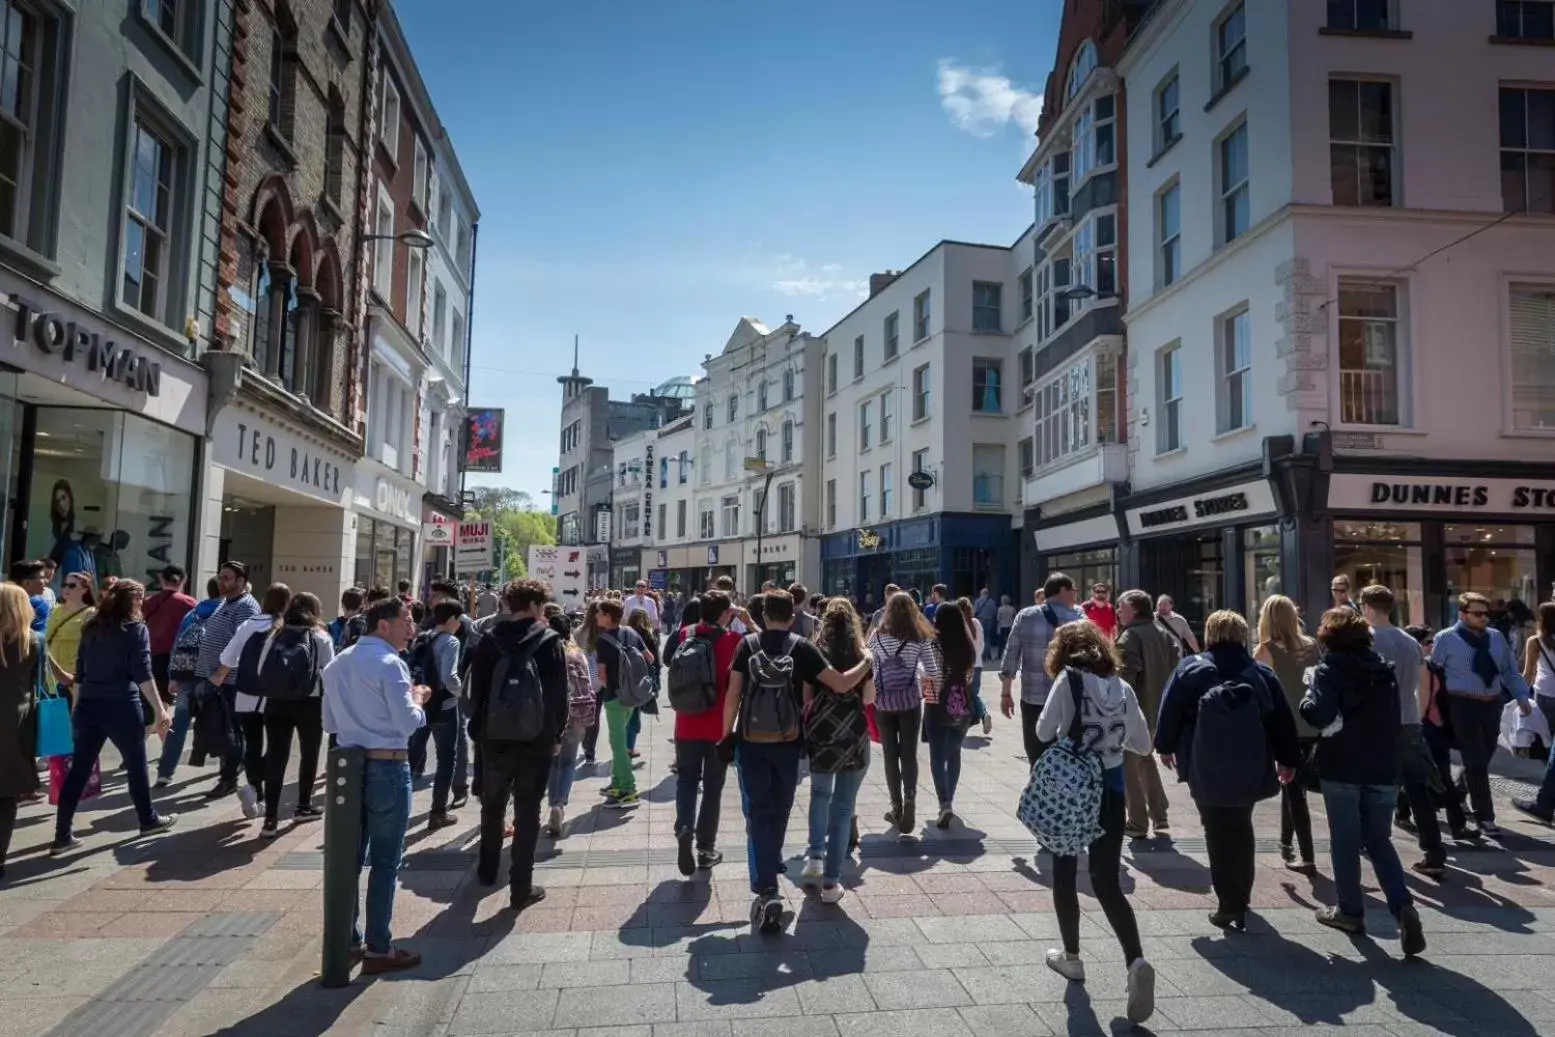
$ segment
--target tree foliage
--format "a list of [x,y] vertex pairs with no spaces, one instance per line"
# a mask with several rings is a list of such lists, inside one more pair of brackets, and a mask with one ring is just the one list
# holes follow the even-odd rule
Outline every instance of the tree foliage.
[[475,500],[469,514],[470,519],[492,522],[495,552],[502,561],[502,572],[493,575],[503,580],[524,577],[527,573],[527,556],[530,545],[552,545],[556,543],[556,518],[547,511],[536,510],[531,494],[524,491],[500,487],[477,487],[472,490]]

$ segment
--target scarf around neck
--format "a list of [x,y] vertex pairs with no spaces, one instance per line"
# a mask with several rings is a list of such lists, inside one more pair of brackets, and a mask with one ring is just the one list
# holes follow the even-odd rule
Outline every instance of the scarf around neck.
[[1475,632],[1460,620],[1457,626],[1459,635],[1472,651],[1471,669],[1483,682],[1487,690],[1495,690],[1500,673],[1491,651],[1491,639],[1488,631]]

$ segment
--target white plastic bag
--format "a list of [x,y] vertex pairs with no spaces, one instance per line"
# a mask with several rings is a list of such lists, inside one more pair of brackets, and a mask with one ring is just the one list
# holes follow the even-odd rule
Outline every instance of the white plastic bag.
[[1542,740],[1546,746],[1551,744],[1551,731],[1542,711],[1536,708],[1526,716],[1522,716],[1515,701],[1506,705],[1503,710],[1498,743],[1510,752],[1530,749],[1537,741]]

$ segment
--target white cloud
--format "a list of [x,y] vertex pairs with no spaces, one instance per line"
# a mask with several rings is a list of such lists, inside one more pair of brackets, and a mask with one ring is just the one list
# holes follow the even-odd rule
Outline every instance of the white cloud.
[[867,289],[867,281],[842,277],[842,265],[830,262],[817,265],[790,254],[778,254],[771,257],[765,268],[766,278],[772,290],[784,296],[822,301],[846,297],[862,297]]
[[1025,90],[1000,73],[998,67],[977,69],[958,64],[953,59],[941,59],[938,64],[938,92],[942,107],[959,129],[979,137],[990,137],[1012,123],[1029,136],[1036,132],[1043,99],[1042,95]]

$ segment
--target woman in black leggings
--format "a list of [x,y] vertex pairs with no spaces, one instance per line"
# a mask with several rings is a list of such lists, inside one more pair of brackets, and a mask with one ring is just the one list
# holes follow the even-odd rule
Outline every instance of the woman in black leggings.
[[[1133,689],[1117,675],[1121,663],[1114,642],[1093,623],[1083,620],[1062,625],[1048,644],[1044,666],[1053,683],[1037,725],[1037,735],[1046,743],[1066,734],[1085,750],[1100,756],[1103,768],[1103,794],[1099,819],[1102,832],[1087,848],[1092,890],[1120,944],[1127,969],[1127,1019],[1136,1024],[1145,1022],[1153,1012],[1154,970],[1144,958],[1134,912],[1120,885],[1120,860],[1125,818],[1124,751],[1147,756],[1151,751],[1150,734]],[[1077,889],[1077,855],[1055,853],[1053,895],[1064,947],[1046,952],[1047,965],[1070,981],[1083,982],[1086,974],[1079,953],[1080,910]]]
[[899,591],[887,601],[880,626],[869,639],[866,647],[871,654],[876,688],[875,712],[886,778],[892,806],[884,819],[905,836],[916,829],[915,805],[918,776],[918,752],[923,712],[921,682],[939,677],[931,648],[934,632],[910,595]]
[[301,592],[292,597],[283,617],[275,623],[271,633],[304,643],[303,638],[312,638],[312,668],[314,689],[310,695],[300,698],[267,697],[263,718],[266,749],[264,763],[264,821],[260,833],[262,838],[275,838],[279,833],[279,810],[294,730],[300,745],[297,803],[294,818],[298,821],[317,820],[323,812],[311,802],[322,743],[322,707],[320,674],[334,656],[333,643],[322,620],[320,600],[311,593]]

